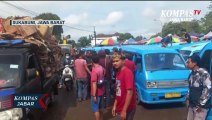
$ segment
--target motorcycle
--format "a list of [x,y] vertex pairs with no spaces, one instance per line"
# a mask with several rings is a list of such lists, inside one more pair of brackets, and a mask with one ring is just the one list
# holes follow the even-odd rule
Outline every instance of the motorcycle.
[[66,65],[64,69],[62,74],[62,78],[61,78],[64,82],[64,84],[66,88],[67,91],[69,91],[73,89],[73,82],[74,84],[73,79],[73,72],[69,65]]

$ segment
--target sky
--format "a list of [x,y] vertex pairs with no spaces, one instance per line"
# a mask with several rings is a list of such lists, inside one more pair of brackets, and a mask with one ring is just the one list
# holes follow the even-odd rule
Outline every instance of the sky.
[[[63,20],[65,20],[66,25],[80,29],[87,30],[87,31],[76,30],[69,27],[63,26],[64,31],[63,35],[71,35],[72,39],[76,40],[83,36],[88,36],[92,34],[95,26],[96,32],[98,34],[102,33],[107,34],[112,34],[116,32],[124,33],[129,32],[135,37],[140,35],[148,37],[161,31],[162,25],[169,21],[166,19],[161,19],[162,10],[201,10],[201,14],[194,17],[195,19],[199,19],[203,17],[209,11],[207,7],[208,7],[211,1],[5,1],[12,4],[12,5],[9,5],[4,2],[0,1],[0,17],[5,18],[9,16],[31,16],[33,17],[38,14],[46,12],[50,12],[56,14]],[[13,6],[13,5],[24,8],[31,11],[36,12],[36,14],[30,14]]]

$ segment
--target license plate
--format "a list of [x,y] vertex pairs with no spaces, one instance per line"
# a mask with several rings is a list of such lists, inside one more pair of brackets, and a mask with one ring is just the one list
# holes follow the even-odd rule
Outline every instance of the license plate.
[[181,93],[176,93],[178,92],[174,93],[167,93],[165,94],[165,98],[174,98],[181,97]]

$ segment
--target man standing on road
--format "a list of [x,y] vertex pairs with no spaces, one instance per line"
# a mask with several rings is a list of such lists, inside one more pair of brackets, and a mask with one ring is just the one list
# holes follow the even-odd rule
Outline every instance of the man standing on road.
[[109,49],[105,49],[105,55],[106,53],[105,60],[105,65],[106,73],[105,71],[106,86],[106,107],[107,109],[111,107],[112,107],[112,99],[111,95],[115,95],[111,93],[115,93],[115,90],[112,90],[113,81],[112,80],[112,66],[113,68],[112,61],[112,56],[110,55],[110,51]]
[[210,107],[210,100],[211,96],[210,92],[211,88],[211,81],[210,74],[204,69],[199,67],[200,62],[200,58],[199,56],[195,54],[196,55],[192,55],[188,60],[187,64],[188,68],[192,70],[192,73],[190,74],[189,81],[189,92],[187,96],[188,102],[189,102],[188,109],[188,113],[187,120],[205,120],[209,109]]
[[88,85],[88,81],[89,83],[88,79],[87,72],[90,74],[91,73],[87,66],[87,64],[86,60],[82,59],[84,58],[84,53],[82,50],[79,54],[79,59],[78,57],[75,61],[75,63],[76,79],[78,91],[78,101],[81,102],[82,100],[86,100],[87,99]]
[[99,57],[97,56],[93,56],[92,59],[93,63],[93,67],[91,75],[91,103],[92,111],[94,112],[96,120],[103,120],[103,113],[102,108],[104,107],[103,102],[104,96],[103,96],[105,92],[105,86],[99,87],[98,88],[97,84],[99,81],[104,79],[104,71],[105,71],[103,67],[99,64]]
[[[86,59],[87,65],[89,70],[92,71],[92,55],[91,51],[87,51],[86,54],[85,61]],[[90,91],[90,87],[91,89],[90,85],[91,87],[90,82],[91,77],[89,73],[88,75],[88,82],[89,80],[88,85],[88,91]],[[90,92],[88,95],[88,98],[90,98]]]
[[113,66],[118,70],[116,78],[116,98],[113,106],[112,113],[113,116],[116,116],[117,120],[133,120],[136,109],[136,90],[135,85],[134,76],[131,70],[125,66],[125,55],[121,53],[115,53],[113,56]]

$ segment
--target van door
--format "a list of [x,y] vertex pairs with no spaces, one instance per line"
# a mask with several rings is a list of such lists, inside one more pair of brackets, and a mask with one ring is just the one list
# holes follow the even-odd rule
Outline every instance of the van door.
[[136,54],[135,57],[136,70],[135,75],[136,84],[139,85],[140,88],[143,84],[145,82],[143,81],[144,77],[144,72],[143,67],[142,56],[138,54]]
[[37,73],[39,69],[38,65],[36,61],[35,56],[34,54],[30,54],[30,56],[29,54],[27,58],[26,69],[26,74],[25,85],[27,88],[27,93],[41,93],[41,79],[38,77],[37,76],[38,73]]
[[211,66],[212,62],[211,64],[212,59],[211,61],[212,57],[212,50],[206,50],[203,55],[201,59],[201,66],[199,67],[205,68],[210,74],[211,76]]
[[[206,50],[203,55],[201,59],[201,66],[200,67],[207,69],[207,70],[210,74],[211,78],[212,76],[212,50]],[[208,111],[208,116],[207,120],[210,120],[208,119],[212,118],[212,109],[210,109],[209,113]],[[211,100],[211,105],[212,103],[212,98]],[[212,93],[212,90],[211,91]]]

